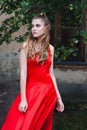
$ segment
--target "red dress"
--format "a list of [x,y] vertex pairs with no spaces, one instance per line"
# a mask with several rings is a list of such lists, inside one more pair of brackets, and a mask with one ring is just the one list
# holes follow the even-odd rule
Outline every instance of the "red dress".
[[51,63],[51,55],[49,52],[48,59],[43,63],[45,64],[40,64],[36,62],[36,55],[33,61],[30,57],[27,61],[27,79],[26,92],[26,96],[28,104],[28,108],[26,113],[23,113],[18,110],[18,108],[20,101],[20,92],[17,97],[13,103],[8,113],[5,121],[1,130],[52,130],[52,123],[53,113],[57,98],[56,92],[51,78],[50,75],[49,70]]

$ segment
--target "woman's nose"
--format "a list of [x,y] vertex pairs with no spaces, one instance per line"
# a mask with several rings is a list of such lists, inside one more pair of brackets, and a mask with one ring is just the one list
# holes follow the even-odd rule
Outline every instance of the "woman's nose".
[[36,26],[32,28],[34,29],[33,30],[35,31],[36,30]]

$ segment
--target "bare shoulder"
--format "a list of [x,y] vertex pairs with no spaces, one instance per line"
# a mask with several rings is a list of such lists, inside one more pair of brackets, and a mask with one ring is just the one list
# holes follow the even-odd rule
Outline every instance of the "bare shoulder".
[[27,52],[26,49],[27,45],[27,41],[26,41],[22,43],[21,51],[20,52],[20,56],[23,57],[24,55],[27,56]]
[[50,44],[50,48],[52,55],[54,52],[54,46]]
[[23,50],[25,47],[26,49],[27,43],[27,41],[25,41],[22,45]]

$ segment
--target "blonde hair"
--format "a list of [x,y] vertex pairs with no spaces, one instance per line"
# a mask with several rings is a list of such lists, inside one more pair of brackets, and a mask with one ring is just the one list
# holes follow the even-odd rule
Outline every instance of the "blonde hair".
[[[37,57],[36,58],[37,62],[42,62],[46,60],[48,56],[48,52],[50,39],[50,31],[51,27],[50,22],[47,16],[45,15],[47,14],[42,13],[40,14],[39,14],[32,19],[32,20],[37,19],[42,19],[44,23],[44,24],[46,27],[46,31],[43,36],[42,36],[39,44],[41,44],[41,49],[40,49]],[[27,53],[27,58],[32,58],[33,59],[36,52],[35,51],[35,43],[37,42],[35,38],[33,36],[31,32],[30,32],[29,36],[27,40],[27,43],[25,47],[26,55]]]

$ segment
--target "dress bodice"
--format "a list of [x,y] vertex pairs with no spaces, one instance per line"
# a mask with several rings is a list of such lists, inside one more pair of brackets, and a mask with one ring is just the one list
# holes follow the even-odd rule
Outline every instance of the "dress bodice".
[[40,81],[38,82],[42,81],[41,82],[46,80],[43,79],[47,79],[50,75],[49,74],[49,70],[51,63],[51,53],[48,53],[48,57],[46,61],[45,60],[43,64],[38,63],[36,60],[36,54],[34,58],[35,59],[28,58],[27,63],[27,76],[29,81]]

